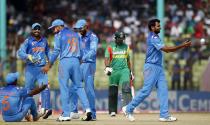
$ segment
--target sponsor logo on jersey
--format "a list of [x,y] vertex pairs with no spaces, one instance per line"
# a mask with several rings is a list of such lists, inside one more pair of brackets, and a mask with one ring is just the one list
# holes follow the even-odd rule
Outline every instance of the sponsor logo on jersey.
[[114,55],[122,54],[126,54],[126,51],[114,51],[113,54]]
[[45,48],[41,47],[36,47],[31,49],[33,50],[31,51],[36,52],[44,52]]

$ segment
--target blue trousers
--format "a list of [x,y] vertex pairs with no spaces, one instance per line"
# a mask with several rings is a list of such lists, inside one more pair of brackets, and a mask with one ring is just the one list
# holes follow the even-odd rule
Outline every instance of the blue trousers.
[[75,90],[80,99],[84,109],[85,110],[88,108],[90,108],[86,93],[81,82],[81,76],[80,67],[80,63],[78,58],[64,58],[60,60],[59,69],[59,81],[60,89],[62,108],[63,112],[63,116],[67,117],[68,116],[69,118],[70,114],[70,94],[71,88],[69,84],[69,81],[70,79],[75,87]]
[[167,82],[165,76],[163,67],[157,65],[151,64],[145,64],[144,67],[144,83],[143,88],[139,90],[137,94],[131,102],[127,105],[127,109],[126,110],[128,113],[132,113],[135,108],[136,107],[148,96],[149,96],[154,86],[157,90],[157,94],[160,104],[160,117],[163,118],[164,118],[169,116],[168,107],[168,91]]
[[[95,100],[95,96],[94,81],[94,77],[96,69],[96,63],[82,63],[80,66],[81,71],[82,75],[82,81],[84,81],[85,85],[85,91],[87,95],[90,106],[90,107],[92,114],[92,118],[94,118],[95,120],[96,116]],[[78,98],[75,92],[75,90],[74,83],[71,87],[71,91],[72,90],[70,93],[71,103],[72,101],[71,106],[71,112],[77,112]]]
[[[42,67],[38,66],[33,66],[27,65],[25,71],[25,88],[29,90],[33,90],[31,89],[35,88],[35,83],[38,82],[39,86],[43,84],[45,85],[48,84],[48,78],[47,74],[44,74],[41,70]],[[51,109],[50,96],[50,92],[49,88],[46,88],[45,90],[41,92],[42,106],[42,108],[49,109]]]
[[34,99],[31,97],[26,97],[23,102],[22,108],[16,115],[8,116],[3,115],[3,117],[4,121],[9,122],[20,122],[26,115],[29,110],[30,110],[33,117],[34,118],[35,116],[36,118],[38,114],[37,111],[36,105]]

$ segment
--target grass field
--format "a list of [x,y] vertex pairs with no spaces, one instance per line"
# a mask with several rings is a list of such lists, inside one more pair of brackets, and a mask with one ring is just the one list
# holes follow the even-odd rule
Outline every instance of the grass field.
[[42,125],[57,125],[61,124],[76,125],[206,125],[210,124],[210,113],[175,113],[172,115],[178,118],[178,121],[174,122],[159,122],[158,119],[159,114],[154,113],[150,114],[141,113],[139,114],[135,114],[136,121],[134,122],[130,122],[121,114],[120,114],[115,117],[110,117],[109,115],[105,114],[98,114],[97,117],[97,121],[92,121],[86,122],[78,120],[74,120],[66,122],[56,122],[57,115],[55,115],[46,120],[44,120],[42,119],[37,122],[26,122],[24,119],[23,122],[7,123],[3,122],[1,117],[0,125],[13,125],[11,124],[18,125]]

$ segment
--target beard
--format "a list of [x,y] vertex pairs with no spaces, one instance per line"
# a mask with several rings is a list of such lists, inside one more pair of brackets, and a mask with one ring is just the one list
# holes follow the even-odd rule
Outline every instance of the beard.
[[116,40],[116,44],[119,45],[123,44],[123,40]]
[[41,37],[41,34],[36,32],[31,34],[35,37]]
[[160,30],[158,30],[154,32],[156,33],[154,34],[159,34],[160,32]]

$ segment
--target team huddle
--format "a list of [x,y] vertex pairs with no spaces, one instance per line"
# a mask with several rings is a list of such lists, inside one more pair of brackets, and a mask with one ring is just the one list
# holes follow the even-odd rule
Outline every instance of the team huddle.
[[[62,114],[57,119],[57,121],[69,121],[72,119],[77,119],[80,117],[78,113],[78,96],[80,100],[86,116],[81,119],[83,121],[96,121],[96,114],[95,99],[94,76],[96,69],[96,60],[97,48],[99,39],[93,32],[89,30],[86,20],[82,19],[78,20],[72,28],[66,27],[64,21],[56,18],[48,29],[53,31],[54,35],[54,47],[52,51],[50,51],[47,40],[44,36],[41,36],[41,30],[42,26],[38,23],[34,23],[31,28],[32,28],[31,36],[28,37],[20,47],[17,53],[18,58],[26,62],[25,73],[25,87],[21,88],[17,86],[17,81],[19,77],[19,73],[10,73],[5,77],[6,86],[1,88],[0,96],[2,115],[5,122],[18,122],[25,118],[28,121],[38,121],[41,117],[46,120],[52,113],[52,109],[50,99],[50,95],[49,82],[47,73],[53,65],[57,58],[59,57],[59,67],[58,76],[61,99]],[[119,31],[114,34],[114,41],[108,45],[105,54],[105,67],[104,72],[109,78],[109,113],[112,118],[117,115],[118,86],[120,85],[122,89],[122,110],[126,117],[130,121],[135,121],[133,114],[134,109],[151,93],[153,87],[157,87],[158,98],[160,101],[160,116],[159,121],[176,121],[177,119],[168,113],[168,92],[166,79],[164,74],[163,63],[163,52],[173,52],[179,49],[191,46],[191,41],[187,41],[180,45],[172,47],[165,46],[157,34],[160,32],[160,21],[157,19],[149,20],[148,27],[150,31],[147,41],[147,49],[144,70],[144,85],[142,89],[141,88],[135,97],[132,93],[132,81],[135,79],[131,69],[130,54],[129,46],[124,43],[126,36],[123,32]],[[32,96],[41,92],[41,112],[37,112],[37,106]],[[37,88],[36,83],[38,83]]]

